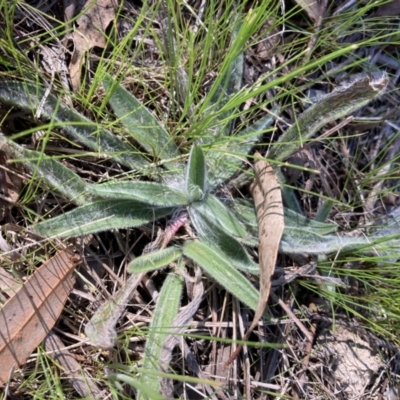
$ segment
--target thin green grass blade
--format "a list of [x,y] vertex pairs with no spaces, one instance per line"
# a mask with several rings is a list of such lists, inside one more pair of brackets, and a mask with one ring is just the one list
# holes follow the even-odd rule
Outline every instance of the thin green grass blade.
[[[209,102],[209,107],[206,112],[207,116],[213,115],[212,119],[213,123],[213,127],[205,132],[204,136],[202,138],[202,143],[212,143],[219,135],[226,136],[231,133],[234,120],[228,116],[235,113],[233,110],[228,110],[224,112],[219,112],[229,101],[230,98],[240,90],[242,84],[243,74],[244,57],[241,51],[238,56],[234,57],[228,65],[223,65],[221,69],[223,71],[214,83],[210,91],[212,96]],[[238,23],[232,34],[232,43],[234,43],[240,30],[241,25]],[[220,122],[225,120],[225,122]]]
[[[171,96],[170,103],[170,107],[172,114],[177,114],[177,105],[180,104],[184,110],[183,115],[187,109],[191,115],[193,111],[193,105],[190,99],[191,95],[190,90],[190,83],[188,75],[186,71],[187,64],[186,55],[193,49],[184,38],[186,35],[182,37],[176,32],[180,32],[180,22],[182,19],[181,11],[172,0],[169,0],[160,4],[158,19],[160,27],[159,32],[159,39],[163,46],[163,52],[167,71],[169,72],[170,82],[170,92]],[[189,57],[195,57],[192,53]]]
[[82,235],[113,229],[139,226],[167,215],[173,212],[174,208],[162,208],[152,207],[143,203],[125,200],[103,200],[84,205],[64,214],[40,223],[33,227],[34,231],[41,235],[48,237],[55,236],[59,236],[64,237]]
[[262,135],[266,129],[270,127],[274,123],[276,116],[280,114],[280,107],[273,107],[270,112],[248,127],[243,130],[239,132],[238,136],[246,138],[246,142],[237,145],[237,150],[243,153],[248,153],[255,144],[260,138],[260,135]]
[[128,271],[131,273],[135,273],[146,272],[158,269],[166,266],[175,261],[182,255],[182,251],[180,247],[176,246],[172,246],[165,249],[138,257],[134,260],[128,265]]
[[188,162],[186,173],[186,191],[189,202],[195,202],[201,200],[204,196],[206,192],[206,187],[207,173],[204,154],[201,147],[197,145],[194,145],[191,150]]
[[61,163],[39,152],[26,149],[19,145],[8,139],[0,133],[0,144],[3,151],[7,151],[12,156],[19,160],[31,171],[33,176],[38,175],[45,181],[47,185],[78,205],[82,205],[91,200],[91,195],[85,192],[87,187],[87,183],[70,169],[66,167]]
[[[24,109],[35,111],[40,106],[42,115],[52,121],[56,123],[72,136],[72,137],[86,146],[100,154],[105,154],[124,165],[133,169],[139,169],[148,164],[148,161],[142,156],[140,152],[118,138],[109,131],[98,126],[80,114],[72,110],[62,103],[54,96],[50,94],[46,95],[45,90],[38,86],[26,82],[8,81],[4,81],[0,83],[0,99],[6,103],[17,106]],[[44,102],[41,101],[45,98]]]
[[131,181],[118,181],[99,184],[92,184],[87,186],[87,192],[95,196],[107,199],[130,200],[139,201],[153,206],[170,207],[176,207],[188,204],[185,194],[181,191],[174,189],[169,186],[153,182]]
[[[152,370],[156,372],[160,371],[161,367],[168,367],[166,366],[161,366],[159,362],[165,339],[170,335],[173,321],[177,314],[181,296],[183,284],[183,280],[181,276],[174,273],[170,273],[165,280],[160,293],[149,329],[145,350],[145,354],[143,362],[143,370]],[[149,389],[158,393],[161,391],[160,382],[160,377],[156,375],[143,374],[142,381]],[[140,392],[136,398],[144,400],[149,398],[145,394]]]
[[183,250],[184,255],[196,262],[201,268],[217,282],[244,304],[254,310],[257,308],[259,293],[243,275],[228,261],[212,248],[203,243],[197,242],[189,242],[184,245]]
[[[180,151],[174,141],[149,110],[129,92],[119,84],[108,74],[104,74],[103,81],[103,85],[106,91],[112,93],[109,102],[113,110],[116,115],[127,129],[128,133],[151,155],[161,160],[177,158],[181,155]],[[172,164],[166,163],[167,166]]]

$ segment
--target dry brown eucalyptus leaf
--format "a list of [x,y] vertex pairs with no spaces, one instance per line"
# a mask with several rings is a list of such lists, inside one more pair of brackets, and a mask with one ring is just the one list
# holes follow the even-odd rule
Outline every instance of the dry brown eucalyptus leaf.
[[[280,243],[284,228],[284,212],[281,194],[281,189],[276,175],[271,165],[265,159],[259,159],[255,164],[255,178],[251,186],[251,190],[255,205],[259,230],[259,255],[260,277],[260,294],[258,303],[252,323],[243,340],[247,340],[261,318],[265,309],[271,289],[271,278],[274,272]],[[243,346],[240,345],[224,366],[224,370],[233,361],[241,350]],[[261,154],[256,151],[255,158],[261,158]]]
[[81,15],[76,19],[77,28],[65,38],[70,39],[74,42],[74,49],[70,63],[69,69],[72,87],[75,91],[79,89],[80,79],[80,72],[84,55],[89,50],[94,47],[104,48],[106,44],[106,37],[105,32],[108,26],[115,16],[118,5],[116,0],[88,0]]
[[0,311],[0,386],[8,380],[10,372],[16,366],[22,365],[53,327],[64,307],[65,302],[73,286],[75,279],[73,272],[74,267],[78,265],[80,259],[67,249],[59,252],[41,266],[3,307]]
[[[280,243],[284,228],[284,212],[281,194],[281,189],[276,175],[271,165],[265,160],[258,160],[255,164],[255,179],[251,187],[253,197],[256,211],[259,230],[259,254],[260,276],[260,296],[257,308],[250,331],[256,326],[264,311],[269,296],[271,285],[271,278],[274,272]],[[260,153],[256,152],[255,157],[261,157]]]

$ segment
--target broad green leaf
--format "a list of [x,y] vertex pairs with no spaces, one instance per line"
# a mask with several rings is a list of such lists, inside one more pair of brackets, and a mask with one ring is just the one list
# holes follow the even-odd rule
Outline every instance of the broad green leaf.
[[205,161],[204,154],[200,146],[194,145],[191,150],[188,162],[186,173],[186,189],[188,200],[191,202],[195,202],[201,200],[204,196],[206,192],[206,184],[207,174]]
[[281,244],[281,252],[288,254],[298,254],[305,253],[318,255],[329,254],[334,254],[340,252],[358,252],[368,255],[380,254],[388,257],[388,261],[396,261],[399,257],[400,242],[398,238],[400,234],[400,229],[395,217],[389,218],[387,226],[376,231],[374,235],[368,236],[351,237],[344,234],[336,235],[328,235],[336,230],[334,225],[323,223],[316,221],[310,220],[301,215],[289,210],[285,210],[285,221],[288,221]]
[[129,200],[139,201],[149,205],[165,207],[175,207],[185,205],[188,203],[184,193],[167,185],[153,182],[133,181],[115,181],[99,184],[92,184],[87,186],[87,191],[92,195],[108,199]]
[[236,239],[224,232],[216,222],[212,221],[197,211],[198,210],[190,206],[189,210],[189,214],[193,225],[202,242],[206,243],[209,247],[214,249],[217,252],[234,267],[253,274],[259,274],[259,266],[252,260],[243,246]]
[[[209,178],[210,186],[213,188],[227,180],[236,173],[244,162],[247,156],[250,151],[265,132],[265,130],[275,121],[275,115],[279,114],[279,108],[273,108],[271,112],[249,127],[238,133],[238,135],[228,142],[225,140],[221,151],[211,149],[207,154],[206,158],[209,174]],[[219,149],[218,144],[214,144],[215,148]]]
[[[173,321],[177,314],[180,301],[183,284],[183,280],[181,276],[174,273],[170,273],[165,280],[160,293],[149,329],[145,349],[145,354],[143,362],[143,369],[148,370],[152,370],[156,372],[160,371],[162,367],[159,362],[164,342],[171,332]],[[159,393],[161,391],[160,384],[160,377],[155,374],[143,374],[142,381],[149,389]],[[137,399],[147,399],[144,393],[139,393]]]
[[380,96],[385,90],[389,81],[387,74],[378,72],[373,75],[362,74],[354,76],[351,81],[337,88],[319,101],[307,109],[287,131],[281,136],[279,140],[270,150],[268,154],[268,158],[274,160],[283,160],[299,149],[320,129],[327,124],[352,113],[372,100]]
[[128,133],[151,155],[162,160],[175,158],[181,155],[179,150],[173,139],[169,135],[169,134],[147,108],[130,93],[113,79],[110,75],[104,73],[103,84],[106,92],[112,92],[109,102],[112,107],[114,112],[127,129]]
[[91,196],[85,192],[87,186],[86,182],[70,169],[66,167],[61,163],[39,152],[27,149],[9,140],[0,133],[0,142],[7,143],[1,146],[3,151],[7,151],[11,155],[22,162],[32,173],[33,175],[38,174],[48,185],[78,205],[84,204],[91,200]]
[[232,212],[214,196],[209,193],[202,202],[194,203],[191,205],[191,209],[195,209],[197,214],[198,213],[218,225],[226,232],[230,235],[240,238],[245,238],[247,235],[246,229]]
[[279,250],[285,254],[300,254],[305,253],[313,255],[332,254],[343,252],[357,252],[368,255],[376,255],[378,251],[384,251],[391,247],[395,247],[400,248],[399,234],[386,236],[364,236],[354,237],[342,235],[328,235],[322,236],[308,232],[302,236],[297,235],[293,236],[289,233],[284,235]]
[[243,275],[230,263],[214,249],[203,243],[192,241],[194,242],[187,242],[183,247],[183,251],[184,255],[196,262],[201,268],[217,282],[244,304],[248,306],[254,311],[257,307],[259,293]]
[[178,259],[182,255],[182,251],[180,247],[172,246],[165,249],[156,252],[143,255],[137,258],[131,262],[128,266],[128,272],[133,273],[146,272],[161,268],[166,266]]
[[289,209],[284,209],[285,219],[285,225],[288,231],[298,230],[300,235],[302,235],[302,232],[307,231],[320,235],[324,235],[335,232],[337,229],[337,225],[312,220],[294,211]]
[[113,229],[139,226],[167,215],[173,212],[174,208],[155,208],[140,202],[124,200],[102,200],[85,205],[59,216],[40,223],[34,226],[34,230],[38,233],[44,236],[60,236],[64,237],[82,235]]
[[[337,229],[337,225],[312,220],[292,210],[285,208],[284,211],[285,234],[292,234],[296,236],[301,236],[306,232],[310,232],[317,235],[323,235],[335,232]],[[239,199],[234,201],[230,201],[226,203],[229,208],[242,223],[247,227],[247,231],[251,231],[254,236],[258,236],[258,228],[256,220],[256,215],[253,202],[250,200]]]
[[234,200],[225,200],[224,203],[235,215],[238,219],[240,221],[246,226],[251,227],[251,229],[255,234],[258,238],[258,227],[255,209],[253,200],[243,199],[236,199]]
[[104,154],[118,162],[130,168],[141,168],[149,163],[140,152],[128,144],[122,141],[109,131],[95,124],[80,114],[60,102],[61,101],[51,94],[47,95],[42,87],[25,82],[9,81],[4,81],[0,83],[0,100],[27,110],[35,111],[40,106],[42,116],[48,119],[55,122],[60,126],[75,139],[94,151],[103,155]]

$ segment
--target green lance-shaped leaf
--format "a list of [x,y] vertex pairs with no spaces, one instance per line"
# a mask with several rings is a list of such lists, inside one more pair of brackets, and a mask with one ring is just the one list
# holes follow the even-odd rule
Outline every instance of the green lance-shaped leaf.
[[82,179],[70,169],[66,167],[61,163],[49,157],[42,153],[35,151],[26,149],[19,145],[8,139],[0,133],[0,147],[12,156],[19,160],[31,171],[33,175],[37,174],[51,187],[78,205],[84,204],[91,200],[90,194],[85,193],[87,185],[85,181]]
[[88,185],[87,190],[91,195],[107,199],[130,200],[139,201],[153,206],[168,207],[176,207],[188,204],[185,194],[182,191],[175,189],[163,184],[153,182],[133,181],[116,181],[99,184],[94,184]]
[[252,232],[258,237],[258,226],[254,204],[253,200],[243,199],[238,199],[232,200],[226,199],[224,203],[246,227],[250,227]]
[[172,246],[165,249],[155,252],[143,255],[137,258],[131,262],[128,266],[128,271],[131,273],[135,273],[146,272],[158,269],[164,267],[177,260],[182,254],[182,249],[177,246]]
[[[0,100],[27,110],[36,110],[40,105],[41,114],[46,118],[59,124],[68,133],[75,139],[91,149],[99,153],[104,154],[118,162],[130,168],[141,168],[149,163],[137,150],[128,144],[122,141],[109,131],[100,127],[81,115],[60,102],[56,97],[51,94],[46,95],[45,90],[37,85],[25,82],[9,81],[4,81],[0,83]],[[45,101],[41,100],[45,97]]]
[[[279,114],[279,108],[276,107],[272,109],[271,114],[268,114],[247,128],[242,131],[230,141],[225,140],[223,148],[219,151],[215,151],[212,149],[207,154],[206,158],[209,174],[209,181],[212,189],[227,180],[236,173],[246,159],[246,157],[250,151],[265,132],[265,130],[271,126],[275,119],[275,115]],[[218,144],[213,145],[219,149]]]
[[102,200],[85,205],[59,216],[40,223],[34,226],[34,230],[38,233],[44,236],[60,236],[64,237],[82,235],[113,229],[139,226],[167,215],[173,212],[174,208],[162,208],[152,207],[143,203],[130,200]]
[[296,123],[283,134],[277,143],[269,151],[268,158],[275,160],[283,160],[302,147],[304,143],[310,139],[317,131],[327,124],[352,113],[383,93],[387,86],[389,80],[386,73],[378,72],[371,76],[364,74],[355,76],[351,81],[337,88],[308,109],[297,119]]
[[217,252],[234,267],[253,274],[259,274],[259,266],[250,257],[245,249],[240,242],[228,234],[219,226],[217,222],[212,221],[204,215],[198,212],[196,208],[190,206],[189,210],[189,214],[193,225],[202,242]]
[[[324,223],[306,218],[306,217],[291,210],[285,209],[284,212],[285,230],[280,245],[279,251],[284,254],[294,255],[299,254],[325,255],[341,252],[358,251],[364,254],[368,254],[378,251],[383,251],[391,246],[398,247],[400,242],[396,243],[395,237],[392,239],[390,235],[396,234],[393,230],[388,231],[389,235],[384,235],[379,231],[373,237],[352,237],[336,234],[337,235],[328,234],[337,231],[337,226],[333,224]],[[235,203],[230,203],[231,209],[244,224],[251,235],[246,240],[246,244],[257,245],[258,228],[255,222],[254,206],[250,201],[236,200]]]
[[[309,232],[311,234],[315,234],[319,237],[337,231],[337,225],[312,220],[292,210],[285,208],[284,211],[284,223],[285,225],[284,236],[294,238],[301,237]],[[249,200],[238,199],[234,201],[227,201],[226,203],[229,208],[241,222],[245,225],[247,232],[256,237],[258,237],[258,227],[256,219],[256,215],[253,202]]]
[[294,230],[299,231],[299,235],[302,235],[302,232],[306,231],[314,233],[320,235],[324,235],[335,232],[337,229],[337,225],[321,222],[314,220],[308,218],[301,214],[289,209],[285,209],[284,212],[285,222],[285,226],[287,226],[288,233]]
[[[378,251],[387,254],[391,246],[396,251],[400,246],[400,242],[397,237],[400,233],[398,226],[394,218],[390,219],[395,222],[391,224],[389,229],[385,228],[380,229],[372,236],[368,237],[364,236],[356,237],[352,237],[341,234],[332,235],[337,229],[336,225],[330,224],[308,219],[308,218],[289,209],[285,209],[285,230],[280,245],[279,251],[284,254],[294,255],[299,254],[325,255],[341,252],[357,251],[363,254],[372,254]],[[255,218],[254,206],[252,202],[247,200],[237,200],[228,203],[230,208],[246,227],[248,232],[251,233],[253,238],[258,234],[258,229]],[[252,243],[248,238],[246,243],[254,245],[258,244],[255,238]]]
[[[130,93],[113,79],[110,75],[104,73],[103,84],[106,92],[112,92],[109,102],[112,107],[114,112],[126,128],[129,134],[150,154],[162,160],[176,158],[181,155],[177,146],[169,134],[148,109]],[[171,167],[175,164],[167,163],[166,165]]]
[[328,235],[322,236],[308,232],[302,236],[291,236],[289,233],[284,235],[280,245],[280,251],[285,254],[298,254],[305,253],[313,255],[333,254],[341,252],[358,252],[367,255],[373,255],[380,251],[385,251],[397,242],[397,247],[400,247],[399,235],[378,236],[374,235],[369,237],[365,236],[354,237],[342,235]]
[[194,145],[191,150],[186,171],[186,177],[185,181],[187,198],[189,202],[195,202],[201,200],[205,195],[206,191],[207,177],[207,173],[204,154],[201,147],[197,145]]
[[[157,301],[150,327],[145,348],[145,356],[143,362],[143,369],[159,372],[161,368],[159,361],[165,340],[170,334],[173,321],[177,314],[180,301],[183,284],[183,280],[181,276],[171,272],[166,278]],[[155,374],[143,374],[142,381],[149,389],[159,393],[161,389],[160,386],[160,378]],[[144,393],[139,393],[137,399],[147,399]]]
[[222,203],[214,196],[210,194],[207,194],[203,202],[193,203],[190,209],[194,210],[208,220],[213,221],[213,223],[218,225],[226,232],[230,235],[236,237],[241,238],[245,238],[247,234],[246,230],[242,223],[237,219],[236,215],[232,212]]
[[222,256],[215,249],[210,247],[203,243],[197,242],[189,242],[184,245],[183,250],[184,255],[196,262],[203,270],[222,286],[239,300],[254,310],[257,308],[259,293],[243,275],[228,261]]

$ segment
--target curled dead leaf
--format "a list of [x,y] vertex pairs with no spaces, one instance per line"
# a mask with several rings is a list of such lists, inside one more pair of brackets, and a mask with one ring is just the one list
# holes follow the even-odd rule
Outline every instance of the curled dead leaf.
[[72,87],[75,91],[79,89],[80,79],[80,74],[83,58],[86,52],[95,46],[103,49],[106,45],[106,36],[105,32],[109,24],[115,17],[116,11],[118,7],[116,0],[88,0],[85,5],[83,11],[76,21],[77,27],[72,34],[67,35],[65,39],[72,39],[74,46],[74,50],[70,62],[69,69]]

